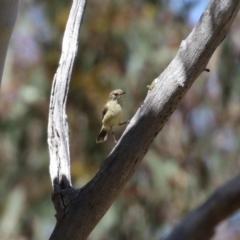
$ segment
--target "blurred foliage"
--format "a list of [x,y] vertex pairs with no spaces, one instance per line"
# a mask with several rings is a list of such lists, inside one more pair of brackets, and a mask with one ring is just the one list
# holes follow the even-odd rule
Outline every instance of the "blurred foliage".
[[[162,131],[153,143],[139,168],[107,213],[88,239],[94,240],[127,239],[134,240],[159,239],[168,234],[172,227],[181,220],[184,215],[198,205],[216,188],[239,171],[240,129],[239,125],[240,113],[239,103],[240,97],[239,66],[240,62],[239,27],[240,18],[238,17],[232,27],[231,31],[209,62],[210,73],[204,72],[186,95]],[[74,66],[67,107],[70,130],[71,167],[74,187],[81,187],[92,178],[114,145],[110,135],[107,142],[97,145],[95,140],[101,126],[101,111],[111,89],[121,88],[127,92],[125,99],[125,120],[130,119],[144,100],[147,92],[147,85],[163,71],[175,55],[182,40],[186,38],[194,23],[189,21],[189,17],[198,7],[199,1],[157,1],[153,0],[137,1],[96,1],[88,1],[79,39],[79,52]],[[48,171],[49,159],[47,143],[47,128],[49,97],[53,76],[56,70],[61,50],[61,42],[70,7],[70,1],[36,1],[20,0],[18,19],[10,45],[1,92],[0,113],[0,171],[1,175],[0,192],[3,197],[0,200],[0,224],[1,240],[25,239],[46,240],[51,233],[55,223],[53,206],[51,202],[51,185]],[[214,239],[235,239],[240,236],[239,230],[235,227],[240,220],[238,213],[229,220],[236,225],[227,222],[219,227],[219,232]],[[125,127],[120,127],[115,130],[119,138]]]

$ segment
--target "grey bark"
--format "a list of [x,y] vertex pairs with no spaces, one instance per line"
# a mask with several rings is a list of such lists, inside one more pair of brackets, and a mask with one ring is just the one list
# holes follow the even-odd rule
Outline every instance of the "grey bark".
[[[69,67],[64,76],[58,79],[55,75],[51,97],[55,96],[55,100],[51,100],[50,107],[50,112],[49,143],[51,162],[50,167],[51,176],[54,187],[53,200],[57,213],[57,224],[50,238],[52,240],[75,240],[86,239],[92,230],[111,205],[114,200],[137,168],[147,151],[152,142],[167,121],[179,102],[195,80],[204,70],[210,58],[216,49],[225,37],[240,7],[240,1],[236,0],[211,0],[205,10],[196,26],[185,40],[182,41],[180,48],[176,56],[166,69],[152,84],[146,98],[130,122],[118,143],[106,159],[101,167],[91,181],[79,190],[71,188],[70,171],[65,169],[69,167],[68,129],[65,112],[66,100],[72,65],[67,58],[60,61]],[[55,95],[58,90],[60,93],[59,98]],[[72,30],[75,28],[72,23]],[[52,165],[56,169],[51,169]]]
[[68,126],[66,111],[66,107],[67,97],[69,87],[70,79],[75,57],[77,53],[78,45],[78,40],[77,42],[81,22],[85,4],[85,0],[74,0],[72,6],[68,21],[66,27],[62,45],[62,52],[57,71],[54,77],[53,82],[51,94],[49,111],[48,130],[48,141],[50,156],[50,173],[52,184],[56,183],[56,186],[62,182],[62,178],[67,179],[65,187],[71,187],[70,168],[69,137]]
[[6,56],[10,38],[14,27],[17,15],[18,4],[18,0],[0,0],[0,85],[1,87],[1,83],[3,72]]

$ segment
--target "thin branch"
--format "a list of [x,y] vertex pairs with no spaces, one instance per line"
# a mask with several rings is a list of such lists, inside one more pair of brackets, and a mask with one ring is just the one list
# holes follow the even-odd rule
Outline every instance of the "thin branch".
[[215,227],[223,220],[232,214],[232,213],[240,208],[240,174],[219,188],[201,205],[195,210],[188,215],[172,232],[165,240],[205,240],[209,239],[213,236]]

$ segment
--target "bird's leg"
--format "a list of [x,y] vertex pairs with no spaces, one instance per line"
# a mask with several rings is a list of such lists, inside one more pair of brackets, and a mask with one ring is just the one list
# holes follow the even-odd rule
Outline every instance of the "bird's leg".
[[113,129],[111,128],[112,135],[115,143],[116,145],[118,141],[117,142]]
[[129,124],[130,120],[120,123],[119,122],[119,126],[126,124]]

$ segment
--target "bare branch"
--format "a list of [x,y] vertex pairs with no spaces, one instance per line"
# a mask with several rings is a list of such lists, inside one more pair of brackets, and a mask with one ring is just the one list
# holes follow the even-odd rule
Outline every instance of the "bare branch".
[[214,233],[214,229],[217,225],[220,222],[229,216],[235,211],[240,208],[240,174],[215,191],[210,198],[191,213],[182,221],[180,225],[176,227],[173,231],[165,240],[195,240],[210,239]]
[[[197,77],[204,71],[209,60],[217,47],[222,41],[227,33],[240,7],[240,1],[236,0],[211,0],[208,5],[197,25],[190,34],[187,39],[182,42],[179,50],[176,56],[164,72],[150,85],[148,94],[143,104],[132,119],[123,135],[92,180],[80,190],[69,189],[67,184],[60,188],[58,195],[63,199],[59,207],[61,218],[57,220],[57,225],[51,237],[51,240],[66,239],[81,240],[86,239],[89,234],[108,209],[116,197],[137,168],[152,142],[167,121],[181,99]],[[50,140],[55,139],[50,144],[51,158],[56,158],[55,162],[59,163],[56,168],[52,173],[52,177],[56,177],[62,179],[57,169],[61,168],[62,160],[57,158],[67,157],[69,165],[69,151],[67,147],[65,155],[61,155],[59,151],[59,147],[52,150],[55,145],[59,145],[63,138],[68,144],[68,140],[65,116],[61,111],[61,124],[52,122],[50,129]],[[63,173],[62,177],[66,177],[69,182],[69,172]],[[54,125],[58,127],[55,129],[51,129]],[[63,100],[66,99],[66,95],[64,95]],[[52,95],[56,95],[53,90]],[[55,205],[59,205],[55,200]],[[53,85],[57,84],[56,80]]]
[[9,43],[10,38],[14,27],[17,15],[18,5],[18,0],[10,0],[12,1],[6,0],[0,0],[0,86],[3,72],[6,55]]
[[58,191],[62,188],[67,188],[71,186],[70,169],[69,139],[68,130],[68,125],[66,111],[66,103],[72,69],[78,46],[78,35],[85,4],[85,0],[74,0],[71,10],[63,40],[62,47],[62,53],[57,71],[54,77],[51,94],[49,114],[48,137],[48,141],[50,156],[50,173],[53,186]]

